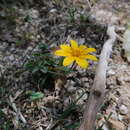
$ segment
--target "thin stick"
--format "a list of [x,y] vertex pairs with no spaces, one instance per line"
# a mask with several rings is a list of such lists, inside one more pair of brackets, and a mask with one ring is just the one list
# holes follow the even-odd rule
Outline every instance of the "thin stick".
[[86,0],[88,4],[90,9],[92,8],[90,3],[89,0]]
[[116,39],[115,27],[113,26],[108,26],[107,33],[107,34],[109,37],[109,38],[104,44],[100,57],[99,63],[97,68],[96,75],[94,80],[94,84],[93,84],[87,104],[84,114],[83,121],[79,129],[80,130],[94,130],[95,128],[95,123],[97,112],[99,111],[100,107],[102,104],[104,100],[106,89],[105,90],[106,77],[106,73],[108,64],[108,60],[110,56],[113,44],[115,43]]

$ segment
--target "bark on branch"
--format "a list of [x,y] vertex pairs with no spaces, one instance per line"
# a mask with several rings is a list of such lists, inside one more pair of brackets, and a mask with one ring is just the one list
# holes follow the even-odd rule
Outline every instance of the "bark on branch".
[[93,83],[92,89],[90,93],[90,95],[86,105],[86,109],[84,113],[83,121],[79,129],[80,130],[94,130],[95,128],[95,123],[97,112],[99,111],[100,107],[104,100],[105,94],[106,75],[106,72],[108,64],[108,60],[110,56],[112,49],[113,44],[115,43],[116,39],[115,27],[113,26],[108,26],[107,33],[107,34],[109,37],[109,38],[104,44],[102,51],[100,55],[99,63],[97,68],[96,75],[94,81],[94,85]]

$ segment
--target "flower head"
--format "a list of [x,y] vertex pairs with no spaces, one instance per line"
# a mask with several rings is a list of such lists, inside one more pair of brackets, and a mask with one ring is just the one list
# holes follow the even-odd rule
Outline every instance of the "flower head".
[[75,61],[81,68],[87,68],[88,66],[87,58],[89,60],[91,60],[97,61],[97,58],[93,55],[87,53],[95,52],[97,50],[93,48],[87,48],[87,46],[83,45],[79,45],[78,47],[78,43],[74,40],[70,40],[71,45],[65,44],[61,44],[60,46],[60,50],[55,51],[55,55],[59,56],[63,56],[66,58],[63,61],[63,65],[66,66],[70,65],[71,64]]

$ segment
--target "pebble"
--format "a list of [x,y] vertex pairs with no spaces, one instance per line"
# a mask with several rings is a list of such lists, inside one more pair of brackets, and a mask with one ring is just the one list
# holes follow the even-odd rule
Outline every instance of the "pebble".
[[33,49],[34,48],[30,46],[26,49],[29,51]]
[[68,81],[65,85],[65,89],[66,87],[69,92],[73,92],[77,89],[76,88],[75,86],[74,88],[75,82],[71,80],[72,81]]
[[128,126],[127,130],[130,130],[130,126]]
[[117,120],[118,119],[118,115],[117,115],[116,111],[112,111],[112,113],[111,118]]
[[111,69],[109,70],[108,70],[107,74],[110,76],[115,75],[115,71]]
[[126,106],[125,105],[121,105],[119,109],[121,114],[126,115],[128,112],[128,110]]
[[74,92],[76,89],[76,87],[74,87],[71,85],[72,86],[68,86],[67,90],[70,92]]
[[124,65],[121,65],[118,67],[120,71],[121,70],[127,69],[127,64],[122,64]]
[[123,120],[123,116],[119,114],[118,117],[119,121],[122,121]]
[[50,12],[51,13],[56,13],[57,11],[57,9],[53,8],[55,9],[51,9]]
[[105,123],[102,128],[102,130],[109,130],[109,128]]
[[89,81],[87,77],[84,77],[80,79],[82,80],[80,81],[84,82],[88,82]]
[[35,19],[38,18],[39,14],[38,10],[32,9],[31,11],[30,9],[29,15],[32,16],[30,17]]
[[120,85],[124,85],[125,84],[124,80],[124,76],[119,76],[121,77],[117,77],[117,84]]
[[12,52],[16,50],[13,46],[10,50]]
[[[80,104],[84,104],[84,100],[85,102],[88,98],[88,93],[86,93],[78,100],[77,104],[82,105]],[[80,90],[77,90],[75,95],[76,97],[75,98],[77,99],[84,93],[83,90],[79,89]]]
[[11,55],[10,57],[9,55],[9,60],[12,61],[16,60],[15,59],[13,55]]

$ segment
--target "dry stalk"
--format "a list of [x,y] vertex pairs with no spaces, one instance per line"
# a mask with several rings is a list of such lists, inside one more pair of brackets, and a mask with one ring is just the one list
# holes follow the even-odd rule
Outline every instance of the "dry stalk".
[[80,130],[94,130],[95,128],[95,123],[97,112],[99,111],[100,107],[102,104],[104,100],[106,90],[105,86],[106,82],[106,73],[108,64],[108,60],[110,56],[112,49],[112,47],[116,40],[115,26],[108,26],[107,33],[107,34],[109,37],[109,38],[104,44],[102,51],[100,55],[99,63],[97,68],[96,75],[94,81],[94,83],[91,90],[89,98],[87,102],[86,107],[84,114],[83,121],[79,129]]

